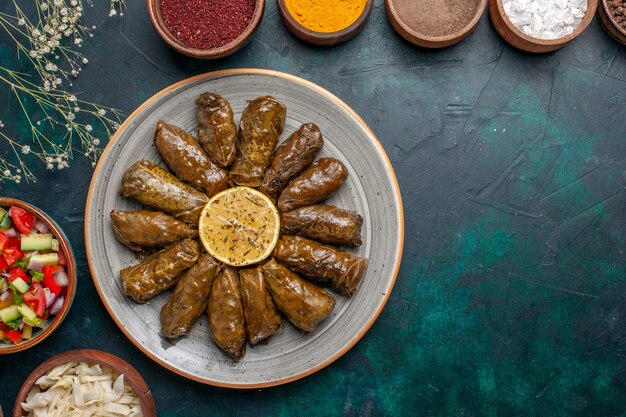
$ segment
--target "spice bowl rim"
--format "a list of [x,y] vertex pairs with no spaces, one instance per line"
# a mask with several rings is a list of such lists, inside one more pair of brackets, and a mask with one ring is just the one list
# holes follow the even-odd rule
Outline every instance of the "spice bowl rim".
[[[593,19],[597,9],[598,4],[598,0],[587,0],[587,9],[583,18],[579,24],[573,32],[563,37],[555,39],[544,39],[536,38],[526,34],[519,29],[512,23],[504,9],[503,0],[489,0],[489,6],[491,19],[496,30],[505,41],[511,45],[526,52],[537,53],[550,52],[559,49],[572,41],[585,31]],[[501,32],[502,28],[502,24],[507,28],[508,34],[506,35]],[[510,35],[514,39],[509,39]]]
[[56,355],[48,359],[35,368],[28,376],[25,380],[17,394],[13,411],[13,417],[22,417],[24,413],[20,405],[25,399],[37,380],[55,367],[70,362],[81,362],[96,363],[106,367],[119,374],[123,374],[125,384],[129,385],[139,400],[144,417],[157,417],[155,402],[152,393],[144,380],[137,370],[130,364],[114,354],[94,349],[79,349],[64,352]]
[[47,213],[35,206],[25,201],[7,197],[0,197],[0,207],[16,206],[27,210],[33,213],[49,228],[51,232],[59,242],[60,250],[62,250],[65,256],[67,264],[66,266],[68,279],[68,285],[66,295],[66,299],[59,313],[42,329],[32,338],[14,345],[10,345],[0,344],[0,355],[20,352],[30,348],[42,342],[52,334],[57,329],[67,316],[75,297],[77,282],[77,272],[76,259],[69,240],[59,225]]
[[373,0],[366,0],[364,8],[362,12],[354,22],[345,28],[334,32],[317,32],[307,28],[296,20],[288,9],[285,0],[276,0],[280,16],[283,23],[292,34],[302,41],[319,46],[334,46],[348,41],[356,36],[365,26],[368,21],[370,15],[373,8]]
[[431,36],[424,33],[418,32],[408,26],[397,12],[393,4],[393,0],[385,0],[385,6],[388,19],[396,31],[406,40],[421,47],[432,48],[442,48],[454,45],[467,37],[475,28],[482,17],[487,6],[487,0],[477,0],[477,4],[476,13],[466,26],[451,34],[443,36]]
[[[602,4],[602,8],[605,13],[608,20],[617,30],[622,36],[626,37],[626,30],[622,27],[616,22],[608,9],[608,5],[607,0],[600,0],[598,1]],[[600,8],[599,6],[598,9]]]
[[245,46],[261,23],[264,14],[265,4],[265,0],[255,0],[255,8],[251,19],[248,25],[240,35],[228,44],[218,47],[205,49],[190,47],[181,42],[170,32],[165,23],[162,15],[160,6],[161,0],[146,0],[149,18],[155,30],[159,35],[171,48],[180,53],[190,57],[202,59],[217,59],[229,56]]

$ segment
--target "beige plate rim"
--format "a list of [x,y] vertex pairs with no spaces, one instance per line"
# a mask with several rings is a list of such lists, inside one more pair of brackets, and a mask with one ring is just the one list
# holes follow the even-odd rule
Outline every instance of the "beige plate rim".
[[[360,116],[350,107],[336,96],[327,90],[312,82],[290,74],[272,70],[252,68],[239,68],[209,72],[185,79],[169,86],[154,95],[137,108],[121,125],[113,136],[104,150],[94,171],[87,196],[85,211],[85,225],[84,236],[87,258],[91,276],[99,296],[112,319],[128,339],[142,352],[160,365],[181,376],[204,384],[228,388],[245,389],[255,389],[281,385],[303,378],[324,368],[342,356],[356,344],[367,332],[379,316],[387,302],[396,280],[400,267],[404,242],[404,215],[400,190],[392,165],[382,145],[374,133]],[[285,79],[316,91],[343,108],[360,124],[366,129],[374,140],[375,145],[382,156],[394,186],[394,197],[398,206],[399,228],[398,245],[396,249],[392,278],[388,289],[380,305],[367,324],[356,336],[351,342],[334,355],[315,367],[299,374],[277,380],[255,384],[245,384],[225,383],[206,380],[185,372],[158,358],[136,341],[124,326],[116,317],[95,276],[91,249],[89,241],[88,228],[95,182],[105,157],[114,146],[120,135],[135,117],[159,98],[178,88],[200,80],[232,75],[263,75]]]

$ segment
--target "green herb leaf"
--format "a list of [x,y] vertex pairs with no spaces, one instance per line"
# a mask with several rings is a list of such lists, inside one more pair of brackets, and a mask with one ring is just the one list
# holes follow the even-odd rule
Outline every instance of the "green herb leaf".
[[42,281],[44,277],[44,275],[43,273],[36,270],[28,270],[28,274],[34,279],[40,281]]
[[22,294],[14,285],[10,284],[9,283],[9,287],[13,292],[13,302],[17,305],[19,306],[20,305],[23,303]]
[[29,260],[24,258],[17,260],[14,266],[22,268],[25,271],[29,263]]
[[17,330],[19,327],[19,323],[20,319],[18,319],[10,322],[6,322],[5,324],[15,330]]

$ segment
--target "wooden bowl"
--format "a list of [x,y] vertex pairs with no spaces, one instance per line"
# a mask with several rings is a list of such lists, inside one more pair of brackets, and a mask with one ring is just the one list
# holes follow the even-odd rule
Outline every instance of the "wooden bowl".
[[255,9],[251,20],[247,28],[234,40],[228,44],[216,48],[208,49],[200,49],[187,46],[174,37],[165,24],[161,12],[160,4],[161,0],[147,0],[147,7],[150,20],[155,30],[168,45],[179,53],[195,58],[204,59],[217,59],[225,57],[234,53],[246,45],[260,24],[264,14],[265,4],[265,0],[256,0]]
[[367,22],[373,6],[373,0],[367,0],[363,11],[356,21],[352,24],[344,29],[334,32],[317,32],[309,29],[299,23],[294,18],[287,8],[285,0],[277,0],[278,7],[282,22],[292,34],[301,40],[308,43],[319,46],[332,46],[343,43],[355,37],[363,28]]
[[475,16],[472,19],[465,27],[452,34],[444,36],[430,36],[416,31],[409,27],[402,18],[396,9],[394,0],[385,0],[385,6],[388,19],[394,28],[403,38],[412,43],[421,47],[430,48],[444,48],[455,44],[466,38],[474,29],[482,16],[487,4],[487,0],[479,0],[478,3]]
[[53,333],[59,326],[66,316],[69,311],[75,295],[77,280],[76,260],[72,249],[68,239],[56,222],[49,216],[45,212],[26,202],[10,198],[0,197],[0,207],[16,206],[27,210],[34,214],[49,228],[51,232],[59,242],[59,250],[63,252],[67,262],[66,268],[69,282],[66,293],[66,299],[63,306],[58,314],[50,319],[46,327],[38,331],[31,339],[23,341],[16,345],[0,343],[0,354],[9,354],[23,351],[40,343]]
[[608,34],[615,40],[623,45],[626,45],[626,30],[614,21],[610,14],[606,0],[600,0],[600,5],[598,6],[598,10],[597,14],[601,25]]
[[504,11],[502,0],[489,0],[489,10],[492,23],[496,30],[504,40],[512,46],[524,51],[534,53],[543,53],[558,50],[570,42],[582,33],[592,21],[598,4],[598,0],[588,0],[588,5],[586,13],[578,27],[570,34],[562,38],[551,40],[538,39],[527,35],[513,25]]
[[18,393],[13,412],[13,417],[21,417],[26,413],[22,410],[21,403],[25,401],[26,397],[36,381],[43,375],[55,367],[70,362],[79,362],[97,363],[104,367],[109,368],[118,374],[124,374],[124,383],[130,386],[139,400],[145,417],[156,417],[156,406],[151,392],[147,385],[139,373],[129,364],[120,358],[109,353],[97,350],[88,350],[75,350],[62,353],[47,360],[37,367],[26,379]]

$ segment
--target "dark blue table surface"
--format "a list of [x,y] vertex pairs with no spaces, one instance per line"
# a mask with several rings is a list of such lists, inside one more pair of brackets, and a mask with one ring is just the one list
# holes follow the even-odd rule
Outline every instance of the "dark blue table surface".
[[[462,43],[442,51],[421,50],[400,39],[388,23],[382,2],[377,0],[368,25],[356,39],[335,48],[320,49],[298,42],[281,24],[274,1],[269,1],[261,27],[248,46],[233,56],[213,63],[189,59],[172,52],[151,29],[143,1],[130,1],[125,17],[107,18],[108,1],[101,1],[87,11],[87,19],[99,27],[84,47],[90,61],[74,87],[88,99],[130,112],[160,89],[189,76],[218,69],[245,67],[269,68],[301,76],[333,92],[356,110],[379,137],[394,166],[402,191],[406,220],[405,254],[396,286],[381,316],[362,340],[342,358],[316,374],[281,387],[249,391],[216,388],[189,381],[160,367],[132,345],[109,317],[96,292],[87,266],[83,237],[84,205],[92,171],[89,161],[77,158],[68,169],[53,173],[33,164],[40,181],[34,184],[0,184],[0,194],[32,202],[53,215],[69,235],[77,255],[80,275],[76,300],[65,322],[46,342],[23,353],[0,357],[0,403],[7,414],[24,379],[40,362],[67,349],[94,348],[109,351],[133,364],[151,387],[161,416],[288,416],[292,415],[349,416],[626,416],[626,191],[626,49],[607,37],[596,19],[580,37],[558,52],[533,57],[510,48],[497,36],[486,13],[474,33]],[[8,90],[0,91],[0,117],[8,134],[19,136],[17,103]],[[1,65],[20,66],[7,37],[0,42]],[[0,155],[8,155],[8,147],[0,141]]]

